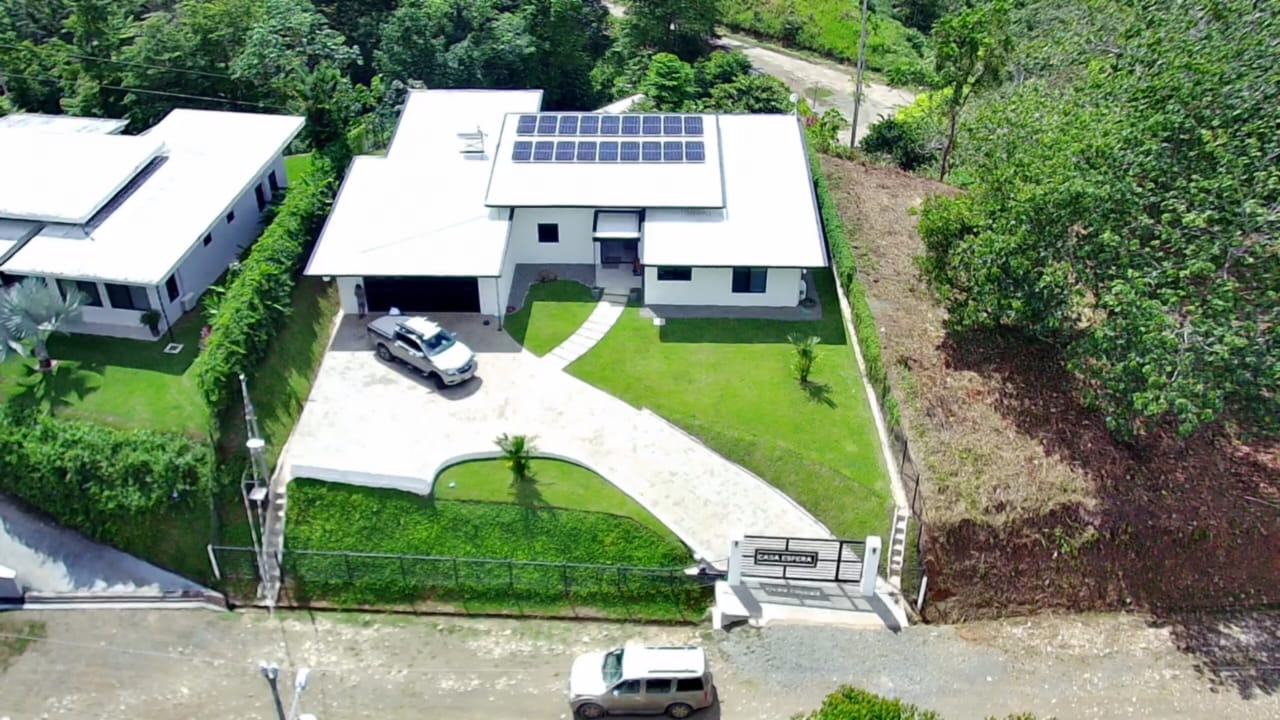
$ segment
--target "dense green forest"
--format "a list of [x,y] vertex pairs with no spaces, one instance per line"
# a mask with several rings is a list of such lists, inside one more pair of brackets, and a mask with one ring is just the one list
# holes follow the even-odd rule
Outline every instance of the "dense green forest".
[[[954,329],[1020,333],[1059,346],[1084,395],[1122,438],[1166,427],[1189,433],[1207,425],[1231,427],[1248,435],[1280,432],[1280,87],[1280,5],[1249,0],[1038,0],[1017,4],[993,0],[967,3],[958,21],[941,20],[935,28],[935,45],[942,58],[941,27],[954,31],[955,66],[968,68],[967,80],[932,93],[911,110],[873,130],[865,146],[928,172],[940,172],[939,153],[946,145],[948,117],[958,118],[952,179],[969,189],[962,197],[932,199],[922,211],[920,229],[928,252],[921,265],[926,278],[944,302]],[[971,99],[953,115],[956,94],[972,91]],[[964,64],[966,46],[977,61]]]

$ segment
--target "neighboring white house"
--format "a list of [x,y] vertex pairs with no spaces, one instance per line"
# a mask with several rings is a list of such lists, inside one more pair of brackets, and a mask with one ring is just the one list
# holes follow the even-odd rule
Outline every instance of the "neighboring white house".
[[305,122],[301,117],[195,110],[174,110],[150,130],[135,136],[119,135],[123,121],[18,114],[0,118],[0,157],[5,171],[0,174],[0,280],[6,285],[26,277],[40,277],[63,293],[77,289],[87,298],[79,320],[66,326],[69,331],[148,340],[153,336],[141,320],[145,310],[159,311],[162,331],[195,306],[200,296],[260,234],[264,209],[287,184],[281,155]]
[[386,157],[358,157],[353,161],[305,274],[338,277],[344,311],[356,311],[355,285],[362,284],[370,312],[394,306],[406,312],[449,310],[504,315],[517,266],[576,266],[593,270],[596,286],[621,289],[639,287],[646,305],[794,307],[801,299],[804,269],[825,267],[828,261],[811,181],[803,130],[796,116],[651,113],[541,113],[541,92],[525,90],[418,90],[410,93]]

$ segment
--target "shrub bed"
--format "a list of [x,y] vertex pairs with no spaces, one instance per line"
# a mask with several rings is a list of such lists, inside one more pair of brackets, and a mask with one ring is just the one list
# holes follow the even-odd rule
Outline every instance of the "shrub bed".
[[282,320],[289,311],[296,270],[309,251],[329,209],[337,184],[339,169],[327,156],[317,153],[299,181],[291,185],[285,199],[248,256],[230,278],[212,319],[204,350],[195,362],[196,383],[204,401],[216,417],[235,395],[236,375],[256,367],[265,357]]
[[214,462],[209,445],[179,435],[145,430],[121,430],[85,422],[54,419],[46,416],[23,417],[12,407],[0,410],[0,491],[43,511],[51,518],[100,541],[115,544],[135,525],[149,523],[154,513],[170,505],[205,498]]

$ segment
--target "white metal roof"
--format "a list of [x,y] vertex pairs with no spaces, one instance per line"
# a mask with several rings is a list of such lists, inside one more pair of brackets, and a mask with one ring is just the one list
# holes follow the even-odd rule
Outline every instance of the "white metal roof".
[[[520,136],[515,133],[519,117],[513,113],[505,118],[485,201],[487,205],[497,207],[553,207],[722,208],[725,201],[721,173],[720,145],[717,128],[717,115],[703,115],[704,136],[692,139],[704,141],[705,161],[672,163],[656,162],[521,162],[513,160],[513,144],[519,141],[574,140],[553,136]],[[659,141],[684,139],[658,136],[612,136],[586,138],[590,140]]]
[[164,150],[162,142],[155,137],[51,132],[29,129],[0,128],[0,161],[5,169],[0,175],[0,217],[66,223],[85,223],[137,174]]
[[50,132],[71,133],[113,134],[122,131],[127,125],[127,121],[122,119],[83,117],[30,113],[13,113],[0,118],[0,128],[16,128],[37,129]]
[[706,672],[705,652],[702,648],[689,646],[668,647],[628,646],[623,649],[622,674],[624,679],[634,679],[655,676],[671,677],[686,676],[699,676]]
[[[230,206],[262,178],[268,167],[302,128],[303,118],[291,116],[176,109],[136,141],[164,145],[166,158],[134,190],[113,202],[118,204],[95,226],[49,225],[25,244],[0,268],[7,272],[152,285],[161,284],[204,234],[219,223]],[[70,172],[97,166],[97,156],[85,156]],[[136,139],[110,136],[96,139],[115,141]],[[67,135],[59,139],[63,142],[84,137]]]
[[828,264],[801,127],[796,117],[789,115],[720,115],[718,120],[725,188],[726,209],[651,209],[646,211],[641,261],[646,265],[687,266],[821,267]]
[[[354,159],[307,268],[307,275],[365,276],[498,276],[501,272],[508,233],[509,210],[484,205],[485,188],[503,118],[507,112],[535,112],[541,104],[540,90],[417,90],[409,94],[386,158],[362,157]],[[481,143],[485,152],[462,152]]]

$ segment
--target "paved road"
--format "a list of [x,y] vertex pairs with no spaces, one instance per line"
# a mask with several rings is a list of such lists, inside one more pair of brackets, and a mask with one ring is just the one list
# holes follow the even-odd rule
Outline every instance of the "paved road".
[[452,720],[566,720],[563,692],[571,656],[584,650],[606,648],[634,639],[663,643],[700,642],[707,646],[721,699],[720,707],[695,717],[776,720],[813,707],[835,686],[846,681],[935,709],[951,720],[1033,710],[1040,718],[1228,718],[1244,720],[1280,717],[1280,698],[1273,694],[1246,701],[1233,686],[1215,687],[1195,670],[1196,659],[1173,648],[1168,630],[1152,629],[1143,618],[1116,616],[1045,618],[954,627],[915,627],[895,636],[887,632],[796,626],[718,633],[695,628],[483,619],[342,615],[284,614],[274,620],[259,612],[227,614],[188,611],[77,612],[0,615],[0,634],[31,619],[47,622],[47,640],[35,642],[0,674],[0,716],[18,720],[45,718],[268,720],[273,717],[267,687],[255,670],[258,659],[277,660],[288,673],[301,664],[315,668],[301,708],[323,720],[448,718]]
[[20,581],[26,589],[49,593],[90,592],[121,595],[183,590],[200,591],[201,586],[114,549],[91,541],[78,533],[45,521],[20,509],[6,498],[0,495],[0,564],[16,570]]
[[394,480],[400,487],[426,493],[439,470],[460,459],[497,455],[493,440],[502,433],[534,435],[540,454],[572,460],[597,472],[642,504],[693,550],[695,556],[725,567],[731,541],[749,533],[829,538],[829,531],[784,494],[652,414],[636,408],[555,368],[554,364],[528,353],[494,325],[484,326],[480,315],[433,315],[477,352],[479,367],[475,380],[439,391],[410,370],[381,363],[373,355],[361,320],[345,317],[324,360],[285,453],[285,478],[303,477],[371,484]]

